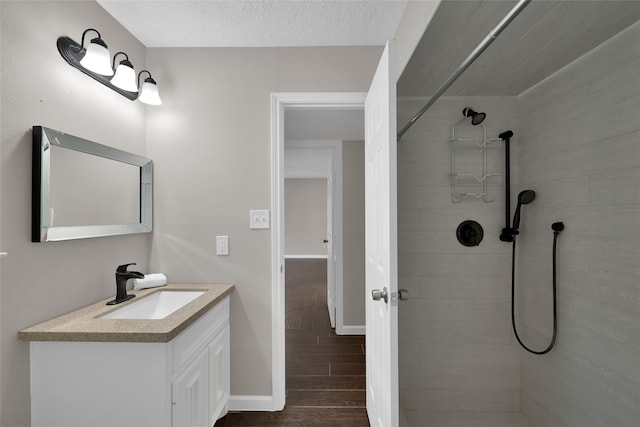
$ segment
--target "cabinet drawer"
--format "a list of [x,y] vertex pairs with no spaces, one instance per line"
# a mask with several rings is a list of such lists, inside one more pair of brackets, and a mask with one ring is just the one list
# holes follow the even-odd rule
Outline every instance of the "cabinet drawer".
[[229,297],[227,296],[204,315],[181,333],[170,343],[172,355],[172,374],[176,373],[200,352],[207,347],[209,343],[213,338],[229,321]]

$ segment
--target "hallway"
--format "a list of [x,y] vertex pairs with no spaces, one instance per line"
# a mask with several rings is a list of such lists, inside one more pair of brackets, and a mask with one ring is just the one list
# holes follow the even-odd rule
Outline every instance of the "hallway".
[[326,259],[286,259],[286,313],[287,401],[285,409],[280,412],[254,412],[230,413],[216,423],[216,427],[291,426],[320,427],[369,427],[365,406],[365,369],[364,336],[339,336],[331,329],[326,302]]

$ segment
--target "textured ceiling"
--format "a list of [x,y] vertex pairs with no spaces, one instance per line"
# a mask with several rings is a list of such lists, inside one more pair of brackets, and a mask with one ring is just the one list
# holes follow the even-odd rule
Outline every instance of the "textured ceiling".
[[[640,0],[533,0],[444,94],[452,96],[514,96],[520,94],[634,23],[640,19]],[[454,0],[444,0],[439,6],[435,14],[398,82],[398,96],[431,96],[471,52],[500,21],[515,4],[516,0],[476,0],[472,1]]]
[[147,1],[143,0],[97,0],[100,5],[147,47],[235,47],[384,45],[387,39],[393,38],[407,0],[203,0],[199,1],[177,0]]

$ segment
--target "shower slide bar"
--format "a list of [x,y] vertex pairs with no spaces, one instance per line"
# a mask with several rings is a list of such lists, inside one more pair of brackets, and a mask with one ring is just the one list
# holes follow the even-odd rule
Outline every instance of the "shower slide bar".
[[518,15],[532,0],[520,0],[502,20],[481,42],[461,64],[448,78],[429,100],[410,120],[397,135],[397,140],[400,140],[402,137],[415,123],[456,80],[484,51],[499,35]]

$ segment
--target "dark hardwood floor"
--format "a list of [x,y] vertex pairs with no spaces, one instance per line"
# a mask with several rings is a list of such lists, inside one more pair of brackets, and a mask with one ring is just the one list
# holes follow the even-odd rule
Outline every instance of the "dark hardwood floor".
[[326,301],[326,259],[287,259],[286,264],[286,292],[285,296],[286,314],[286,368],[287,397],[285,410],[278,412],[231,412],[217,422],[215,427],[293,426],[316,427],[369,427],[365,406],[365,352],[363,336],[339,336],[331,329]]

